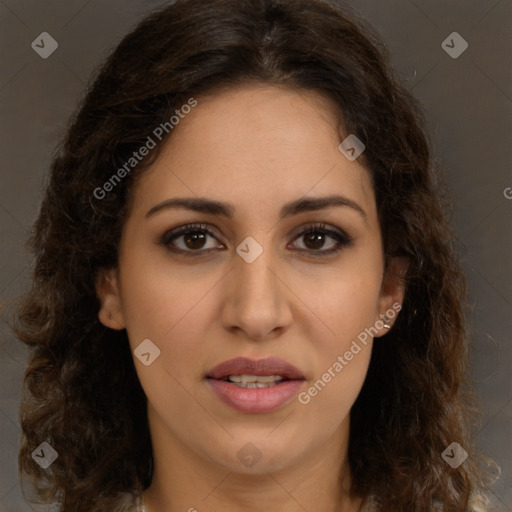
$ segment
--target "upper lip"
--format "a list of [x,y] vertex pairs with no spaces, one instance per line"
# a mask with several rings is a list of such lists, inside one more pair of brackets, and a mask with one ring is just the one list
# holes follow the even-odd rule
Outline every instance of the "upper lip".
[[215,379],[222,379],[231,375],[250,375],[261,376],[278,375],[290,379],[304,379],[305,377],[299,369],[283,360],[278,358],[270,357],[259,359],[252,359],[244,357],[238,357],[224,362],[218,365],[207,374],[207,377]]

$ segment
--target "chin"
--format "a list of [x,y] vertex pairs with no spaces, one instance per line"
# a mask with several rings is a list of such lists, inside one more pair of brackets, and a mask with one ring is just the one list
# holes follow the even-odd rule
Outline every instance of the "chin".
[[271,440],[267,439],[268,431],[258,436],[246,436],[236,438],[236,440],[230,440],[229,447],[225,447],[221,453],[210,455],[218,464],[235,473],[247,475],[263,475],[267,473],[273,473],[281,471],[291,466],[296,462],[297,454],[302,452],[299,446],[283,443],[276,439]]

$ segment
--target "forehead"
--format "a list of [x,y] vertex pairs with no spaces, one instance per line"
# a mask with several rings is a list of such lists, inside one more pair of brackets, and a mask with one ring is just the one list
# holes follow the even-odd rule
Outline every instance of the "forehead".
[[365,205],[367,210],[373,210],[374,195],[368,170],[356,161],[350,162],[338,149],[339,144],[348,134],[344,133],[341,112],[333,100],[314,91],[301,91],[262,85],[246,85],[196,97],[198,104],[179,121],[155,163],[142,177],[135,190],[136,208],[151,208],[156,202],[179,196],[206,197],[232,203],[248,210],[256,208],[277,211],[282,204],[307,195],[311,197],[339,193]]

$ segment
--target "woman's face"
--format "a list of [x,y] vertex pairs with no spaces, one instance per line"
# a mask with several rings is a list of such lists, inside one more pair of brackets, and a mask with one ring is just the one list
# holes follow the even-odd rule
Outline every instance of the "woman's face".
[[[356,161],[349,161],[337,147],[347,135],[340,134],[335,105],[317,93],[251,85],[197,98],[198,104],[178,123],[155,164],[137,181],[121,241],[118,273],[110,271],[97,287],[103,305],[99,315],[102,322],[114,329],[126,328],[140,382],[148,398],[148,414],[154,450],[171,450],[239,473],[277,471],[325,453],[338,457],[348,438],[349,413],[366,377],[373,339],[387,333],[379,318],[403,300],[403,286],[385,277],[382,243],[370,173]],[[219,202],[224,206],[197,211],[164,203],[179,198]],[[259,375],[258,385],[224,381],[231,374],[234,381],[248,380],[239,375]],[[188,234],[178,234],[177,229],[190,224],[201,224]],[[245,364],[237,362],[215,371],[219,364],[242,357]],[[404,274],[403,263],[395,259],[391,270]],[[336,201],[317,204],[320,199],[338,197]],[[271,357],[282,361],[257,363]],[[310,235],[300,233],[312,227]]]

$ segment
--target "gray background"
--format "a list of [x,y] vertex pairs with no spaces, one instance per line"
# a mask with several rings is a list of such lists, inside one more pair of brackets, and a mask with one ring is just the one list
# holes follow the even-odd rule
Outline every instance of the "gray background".
[[[472,306],[471,374],[476,381],[475,389],[482,400],[484,413],[477,430],[479,446],[502,467],[502,475],[492,489],[506,511],[512,511],[512,314],[512,200],[505,198],[505,191],[512,186],[511,161],[511,63],[512,43],[511,34],[512,4],[510,0],[391,0],[354,0],[349,3],[375,26],[389,46],[393,64],[427,111],[436,157],[445,170],[454,203],[453,221],[460,241],[458,246],[469,281]],[[163,2],[130,0],[102,2],[98,0],[0,0],[0,32],[2,51],[0,58],[1,157],[0,180],[0,303],[5,318],[9,311],[9,302],[27,287],[30,261],[22,245],[37,214],[43,180],[51,159],[51,153],[62,136],[68,118],[80,97],[92,70],[142,15]],[[0,512],[50,510],[28,506],[22,498],[17,478],[18,408],[25,353],[2,321],[0,335]],[[47,59],[42,59],[30,46],[41,32],[49,32],[59,43],[58,50]],[[440,45],[453,31],[460,33],[470,46],[459,58],[453,60]]]

